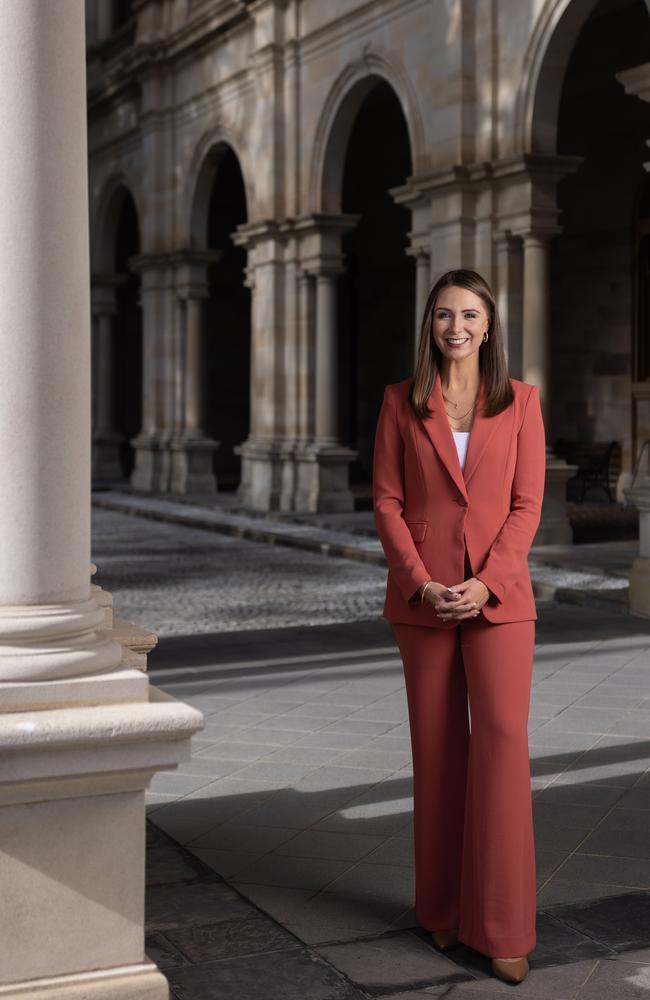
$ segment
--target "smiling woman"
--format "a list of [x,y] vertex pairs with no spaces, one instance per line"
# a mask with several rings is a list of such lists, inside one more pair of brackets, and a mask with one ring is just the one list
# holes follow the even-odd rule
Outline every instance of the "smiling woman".
[[526,557],[540,520],[545,471],[545,439],[538,388],[508,377],[495,300],[485,281],[473,271],[455,270],[443,275],[431,291],[425,307],[415,377],[387,387],[376,430],[373,470],[374,521],[387,558],[388,576],[384,616],[389,620],[403,660],[413,749],[416,915],[443,951],[459,940],[490,956],[495,976],[519,983],[528,972],[527,953],[535,947],[536,882],[527,732],[536,612]]

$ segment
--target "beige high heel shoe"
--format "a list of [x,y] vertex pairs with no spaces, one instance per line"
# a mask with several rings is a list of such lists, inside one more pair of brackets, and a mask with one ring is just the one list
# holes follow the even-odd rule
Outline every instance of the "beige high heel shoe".
[[458,943],[458,928],[444,930],[434,931],[431,932],[432,940],[436,948],[441,951],[446,951],[450,949]]
[[492,958],[491,963],[492,971],[496,977],[506,982],[515,983],[521,982],[527,976],[529,969],[529,965],[527,955],[515,958]]

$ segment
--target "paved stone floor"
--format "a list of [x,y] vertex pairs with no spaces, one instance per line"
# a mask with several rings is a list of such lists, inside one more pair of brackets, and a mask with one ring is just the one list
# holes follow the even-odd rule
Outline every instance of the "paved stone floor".
[[[148,924],[150,954],[162,963],[179,1000],[236,997],[240,1000],[325,1000],[343,998],[497,997],[514,988],[491,978],[487,959],[463,945],[444,957],[429,945],[412,914],[411,763],[401,667],[388,626],[376,615],[383,591],[383,569],[101,511],[94,514],[94,559],[98,564],[97,582],[113,592],[118,614],[156,629],[162,638],[150,661],[152,682],[201,708],[207,719],[190,761],[154,779],[149,797],[151,832]],[[528,978],[515,988],[526,997],[633,998],[650,994],[650,623],[625,616],[541,603],[530,720],[538,883],[538,941]],[[277,595],[278,576],[292,579],[291,589]],[[260,598],[264,612],[257,619],[248,613]]]

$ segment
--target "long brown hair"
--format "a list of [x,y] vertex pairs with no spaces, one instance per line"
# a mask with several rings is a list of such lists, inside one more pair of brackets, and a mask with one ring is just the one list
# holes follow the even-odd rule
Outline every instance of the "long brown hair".
[[436,374],[441,370],[442,355],[433,337],[432,320],[438,297],[445,288],[456,287],[467,289],[479,297],[485,305],[489,321],[487,342],[481,344],[479,352],[479,368],[481,381],[485,388],[484,415],[490,417],[499,413],[512,403],[514,396],[508,373],[499,318],[494,296],[486,280],[476,272],[468,269],[452,269],[443,274],[432,287],[425,306],[420,335],[416,367],[408,398],[416,414],[422,419],[430,415],[427,402],[434,385]]

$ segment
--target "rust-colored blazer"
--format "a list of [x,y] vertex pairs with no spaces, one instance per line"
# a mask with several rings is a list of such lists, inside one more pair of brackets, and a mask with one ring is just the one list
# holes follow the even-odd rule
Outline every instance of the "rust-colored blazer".
[[490,419],[483,414],[484,384],[480,388],[463,471],[444,407],[439,372],[427,404],[432,416],[420,421],[407,400],[411,379],[387,386],[377,423],[373,462],[373,492],[375,525],[387,559],[388,577],[383,616],[390,621],[439,627],[455,627],[453,620],[440,621],[429,603],[421,604],[417,589],[429,578],[448,586],[464,581],[466,549],[474,576],[483,581],[492,593],[482,610],[484,617],[495,623],[537,619],[527,558],[540,519],[545,477],[545,435],[538,387],[511,378],[515,401],[505,410]]

